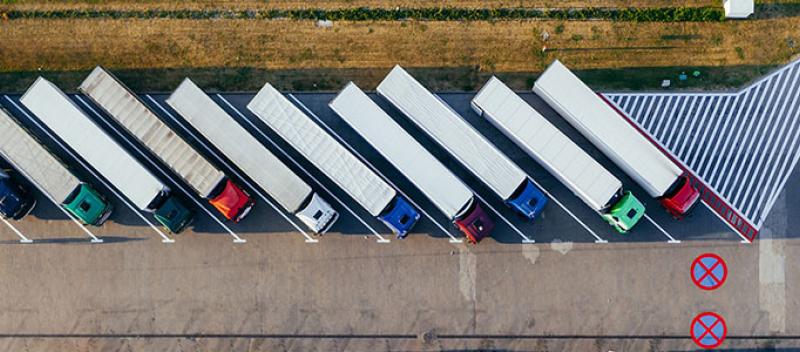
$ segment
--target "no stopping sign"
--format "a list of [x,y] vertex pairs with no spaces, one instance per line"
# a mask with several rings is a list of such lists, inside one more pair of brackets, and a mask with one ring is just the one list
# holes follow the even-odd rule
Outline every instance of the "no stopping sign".
[[691,327],[691,339],[699,346],[706,349],[712,349],[720,346],[723,342],[727,334],[727,327],[723,318],[718,314],[711,312],[705,312],[698,315],[692,320]]
[[697,257],[691,264],[691,277],[694,284],[704,290],[713,290],[721,287],[727,278],[728,270],[725,262],[719,255],[712,253],[706,253]]

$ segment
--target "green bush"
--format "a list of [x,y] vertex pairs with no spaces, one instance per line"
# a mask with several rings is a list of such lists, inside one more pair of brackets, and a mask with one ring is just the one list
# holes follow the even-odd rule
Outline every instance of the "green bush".
[[[10,10],[6,12],[9,19],[28,18],[58,19],[75,18],[137,18],[214,19],[218,18],[239,19],[266,19],[285,18],[297,20],[386,21],[407,19],[441,21],[474,21],[536,19],[567,20],[584,20],[597,19],[617,21],[658,22],[697,22],[720,21],[725,18],[722,9],[712,7],[692,8],[683,7],[677,8],[626,8],[622,9],[606,8],[556,9],[545,10],[522,8],[479,9],[459,8],[403,8],[395,9],[367,8],[324,9],[257,10],[82,10],[30,11]],[[1,0],[7,2],[13,0]]]

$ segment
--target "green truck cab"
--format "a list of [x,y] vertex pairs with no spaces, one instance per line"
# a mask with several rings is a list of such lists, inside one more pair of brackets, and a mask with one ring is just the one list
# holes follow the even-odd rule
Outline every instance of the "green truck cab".
[[99,226],[108,219],[113,209],[113,207],[101,194],[86,183],[81,183],[72,193],[68,198],[63,201],[62,206],[78,219],[84,224]]
[[187,227],[192,221],[194,217],[194,213],[187,208],[178,200],[174,197],[166,197],[161,205],[157,207],[153,213],[156,220],[166,228],[169,232],[177,234]]
[[645,206],[629,191],[619,192],[612,202],[612,206],[602,213],[602,217],[619,233],[624,234],[631,230],[643,216],[645,212]]

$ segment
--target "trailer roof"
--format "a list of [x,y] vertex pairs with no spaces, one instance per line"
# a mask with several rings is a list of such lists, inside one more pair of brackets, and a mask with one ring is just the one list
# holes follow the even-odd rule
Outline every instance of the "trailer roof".
[[102,175],[140,209],[144,210],[157,195],[167,188],[147,169],[142,165],[100,128],[57,87],[40,76],[22,97],[20,101],[51,130],[89,164]]
[[78,88],[86,94],[131,134],[143,144],[174,172],[179,175],[202,197],[208,198],[216,187],[225,177],[224,173],[215,167],[169,127],[140,101],[138,97],[112,75],[98,65]]
[[444,213],[452,218],[474,197],[467,187],[403,129],[373,101],[352,82],[346,86],[330,104],[331,108],[377,150],[383,156],[402,173],[418,188]]
[[47,150],[5,110],[0,107],[0,153],[9,163],[43,192],[47,193],[52,199],[58,202],[63,202],[81,183],[56,157]]
[[185,120],[197,130],[227,157],[232,162],[289,212],[293,213],[297,211],[312,191],[309,185],[300,178],[280,160],[259,142],[193,82],[187,78],[182,83],[167,100],[168,104],[183,116]]
[[247,106],[251,111],[321,170],[338,185],[342,188],[373,216],[378,216],[387,206],[396,195],[396,191],[318,125],[308,116],[267,82]]
[[508,199],[527,178],[526,174],[469,124],[449,106],[423,86],[400,66],[395,66],[377,88],[377,92],[389,101],[487,185],[504,200]]
[[519,146],[536,159],[539,163],[564,182],[581,198],[598,211],[612,198],[615,192],[621,188],[621,182],[534,109],[496,77],[492,77],[472,100],[472,106]]
[[589,139],[622,169],[633,178],[653,197],[661,197],[684,171],[676,165],[607,103],[601,98],[560,62],[556,59],[535,82],[534,91],[544,99],[569,122]]

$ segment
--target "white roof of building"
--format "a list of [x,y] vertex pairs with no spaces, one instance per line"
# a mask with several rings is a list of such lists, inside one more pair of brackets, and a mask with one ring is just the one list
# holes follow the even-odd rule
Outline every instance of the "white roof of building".
[[723,7],[727,18],[746,18],[754,13],[755,8],[754,4],[754,0],[724,0]]
[[93,121],[68,97],[52,83],[40,77],[34,83],[22,97],[20,101],[63,141],[112,184],[140,209],[145,210],[150,203],[161,192],[167,188],[147,169],[143,166]]
[[347,85],[331,103],[330,107],[418,188],[444,213],[452,219],[469,203],[473,196],[467,187],[403,129],[374,102],[352,82]]
[[396,196],[396,191],[318,125],[308,116],[279,92],[267,83],[246,107],[251,111],[310,161],[352,197],[373,216],[377,216],[391,201]]
[[311,188],[280,160],[259,142],[204,92],[187,77],[167,100],[168,104],[183,116],[185,120],[207,139],[241,170],[288,211],[292,213],[296,212],[311,192]]

